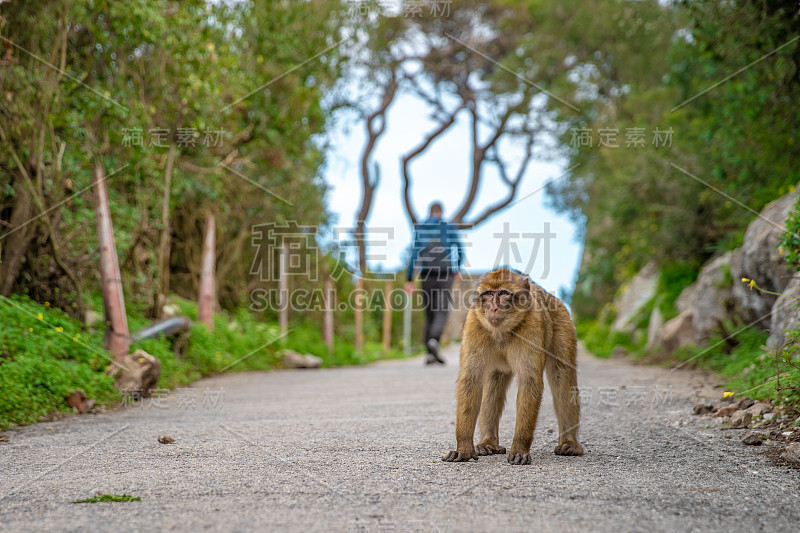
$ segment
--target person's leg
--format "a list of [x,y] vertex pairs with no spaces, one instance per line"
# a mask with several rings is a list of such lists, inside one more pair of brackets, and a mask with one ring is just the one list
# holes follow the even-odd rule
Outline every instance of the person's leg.
[[450,306],[451,290],[453,280],[451,276],[444,276],[436,282],[435,286],[432,291],[433,309],[433,314],[432,323],[427,335],[428,339],[434,339],[439,342],[443,333],[446,324]]
[[427,339],[426,344],[430,352],[438,363],[445,364],[444,360],[441,356],[439,343],[446,323],[450,297],[450,289],[452,282],[452,278],[446,274],[435,277],[435,281],[432,285],[431,290],[431,325],[427,333]]
[[426,320],[425,321],[425,344],[428,351],[426,358],[426,364],[432,364],[439,361],[437,354],[438,346],[433,346],[429,343],[434,316],[435,302],[435,293],[434,289],[436,276],[424,271],[421,275],[421,281]]

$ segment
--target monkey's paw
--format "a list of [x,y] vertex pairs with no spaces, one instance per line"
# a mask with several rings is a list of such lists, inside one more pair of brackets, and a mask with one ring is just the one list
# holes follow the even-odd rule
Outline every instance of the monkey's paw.
[[483,456],[497,454],[506,454],[506,448],[498,445],[486,444],[480,444],[476,446],[476,451],[479,456]]
[[478,460],[478,455],[474,451],[470,453],[463,453],[456,451],[451,451],[446,455],[442,455],[442,460],[446,462],[465,462],[471,459]]
[[559,445],[555,447],[554,452],[556,455],[569,456],[579,456],[584,454],[583,450],[579,443],[574,441],[572,442],[568,442]]
[[529,453],[513,453],[513,452],[509,454],[507,459],[510,464],[517,465],[527,465],[531,464],[531,457]]

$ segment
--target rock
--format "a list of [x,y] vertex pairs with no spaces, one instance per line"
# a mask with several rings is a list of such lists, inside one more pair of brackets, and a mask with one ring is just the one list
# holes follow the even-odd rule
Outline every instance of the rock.
[[162,444],[170,444],[175,442],[175,439],[169,436],[166,435],[162,435],[158,437],[158,442]]
[[612,351],[611,358],[614,359],[623,359],[627,357],[629,353],[627,349],[620,345],[615,345]]
[[760,446],[767,435],[763,433],[751,431],[748,432],[742,437],[741,442],[746,445],[755,446]]
[[761,416],[766,413],[772,410],[772,406],[765,403],[760,402],[754,404],[745,410],[755,417]]
[[782,348],[785,342],[785,330],[794,330],[800,327],[800,314],[796,308],[797,302],[796,298],[800,300],[800,272],[796,272],[782,292],[783,295],[777,298],[771,309],[770,335],[766,343],[767,347],[772,350],[777,350]]
[[742,398],[738,403],[738,408],[741,409],[747,409],[756,404],[756,401],[750,398]]
[[771,320],[770,314],[777,297],[750,289],[747,284],[741,282],[742,278],[754,279],[764,289],[782,293],[789,283],[792,275],[783,257],[778,250],[778,244],[781,239],[780,234],[784,231],[786,218],[796,201],[797,193],[792,192],[768,204],[750,224],[746,230],[742,246],[736,256],[732,258],[731,273],[733,280],[733,288],[732,295],[737,308],[745,313],[745,319],[749,322],[757,322],[762,329],[769,329]]
[[104,321],[104,315],[100,313],[96,312],[92,310],[87,310],[85,314],[85,323],[88,328],[93,328],[103,323]]
[[708,414],[712,412],[714,408],[712,404],[708,403],[699,403],[694,405],[693,410],[694,415],[703,415]]
[[179,306],[175,304],[165,304],[162,308],[162,318],[170,318],[174,317],[178,315],[180,310]]
[[75,390],[66,397],[66,401],[67,405],[77,412],[82,414],[87,413],[96,406],[96,402],[88,398],[82,390]]
[[134,391],[140,391],[143,397],[149,396],[151,389],[155,387],[160,376],[161,366],[159,360],[155,357],[142,350],[137,350],[132,354],[126,355],[121,363],[123,368],[115,366],[111,374],[115,379],[117,388],[121,390]]
[[690,310],[686,310],[674,318],[664,324],[661,333],[661,345],[664,350],[668,352],[672,352],[683,346],[693,345],[697,336],[693,324],[693,312]]
[[739,410],[731,415],[730,428],[745,428],[749,425],[752,420],[753,416],[750,412]]
[[617,310],[617,315],[611,327],[612,331],[632,333],[636,326],[635,320],[639,312],[655,295],[658,287],[659,273],[654,263],[648,263],[643,269],[634,276],[628,284],[624,286],[613,304]]
[[694,283],[682,291],[676,302],[676,306],[680,312],[692,311],[692,321],[695,331],[695,343],[700,344],[705,343],[721,322],[729,317],[734,307],[732,292],[731,263],[738,251],[733,251],[717,257],[707,262],[701,269],[697,279]]
[[303,355],[291,350],[283,350],[283,357],[282,361],[285,368],[318,368],[323,362],[321,358],[314,355],[308,354]]
[[715,415],[718,417],[722,417],[731,416],[740,409],[736,405],[728,405],[730,406],[720,407]]
[[776,414],[774,413],[764,413],[763,416],[763,420],[765,421],[769,421],[773,420],[776,416]]
[[646,346],[645,347],[646,351],[654,351],[661,343],[661,331],[664,325],[664,320],[659,308],[656,306],[653,310],[650,317],[648,325]]
[[787,445],[785,452],[780,457],[788,462],[800,464],[800,442],[794,442]]

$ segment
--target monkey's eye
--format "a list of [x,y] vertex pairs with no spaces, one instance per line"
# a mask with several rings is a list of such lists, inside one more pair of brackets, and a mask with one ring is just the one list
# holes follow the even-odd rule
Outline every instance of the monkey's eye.
[[511,292],[506,290],[502,290],[498,292],[498,294],[500,297],[507,298],[511,296]]
[[486,291],[480,294],[480,298],[484,301],[485,301],[493,297],[494,296],[494,292],[492,291]]

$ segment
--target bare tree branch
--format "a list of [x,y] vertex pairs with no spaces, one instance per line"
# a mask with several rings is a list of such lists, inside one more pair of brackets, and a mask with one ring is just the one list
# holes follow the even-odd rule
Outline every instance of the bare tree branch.
[[411,203],[410,194],[411,185],[410,170],[410,165],[411,161],[426,151],[433,141],[443,134],[454,124],[456,117],[464,107],[463,103],[454,110],[444,119],[440,123],[438,127],[428,134],[420,144],[415,148],[402,157],[402,175],[404,183],[404,197],[405,207],[412,224],[416,224],[418,219]]
[[526,144],[525,154],[521,163],[513,180],[509,180],[504,163],[495,155],[490,161],[496,164],[500,172],[501,178],[509,187],[509,191],[504,199],[488,208],[472,221],[458,224],[460,229],[470,229],[482,223],[499,211],[512,203],[515,198],[518,188],[524,176],[533,155],[534,135],[529,135]]
[[367,141],[361,159],[362,197],[361,206],[356,218],[355,237],[359,258],[359,266],[362,276],[367,272],[365,232],[365,224],[370,212],[374,191],[380,180],[379,164],[374,163],[374,170],[371,174],[369,166],[371,156],[379,139],[386,129],[386,113],[394,98],[397,87],[396,77],[393,70],[391,77],[386,83],[380,106],[366,118],[365,126],[367,135]]

